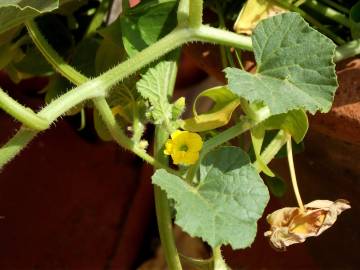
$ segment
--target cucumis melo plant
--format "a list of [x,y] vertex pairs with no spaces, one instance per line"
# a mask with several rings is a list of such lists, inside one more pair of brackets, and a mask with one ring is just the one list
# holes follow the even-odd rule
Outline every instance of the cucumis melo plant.
[[[203,269],[228,269],[220,251],[222,246],[229,245],[234,249],[243,249],[251,246],[257,234],[257,222],[263,216],[270,197],[269,188],[272,192],[280,187],[267,186],[262,178],[267,177],[266,183],[277,183],[276,174],[267,166],[285,146],[293,189],[298,206],[278,210],[266,217],[270,227],[265,234],[276,249],[284,250],[291,245],[304,242],[306,238],[319,235],[334,224],[339,214],[351,206],[344,198],[335,201],[319,200],[304,204],[300,194],[293,158],[292,141],[301,144],[308,130],[308,114],[325,113],[330,110],[338,84],[335,71],[335,62],[360,53],[359,46],[354,46],[358,40],[345,41],[302,10],[300,1],[270,1],[266,4],[277,10],[274,15],[257,1],[249,0],[241,12],[227,9],[231,1],[173,0],[161,1],[145,0],[134,6],[127,1],[122,1],[122,14],[116,15],[111,1],[101,0],[95,8],[88,3],[66,0],[27,1],[9,0],[0,4],[0,66],[14,81],[37,75],[47,75],[51,80],[45,89],[47,105],[35,112],[14,100],[5,90],[0,90],[0,108],[23,124],[13,137],[0,148],[0,166],[3,167],[20,153],[39,132],[46,132],[61,116],[83,112],[85,107],[94,110],[94,124],[98,134],[104,140],[113,140],[121,147],[135,154],[154,167],[153,182],[159,231],[164,253],[169,269],[183,269],[171,230],[174,223],[191,236],[200,238],[212,248],[212,259],[202,261]],[[186,96],[172,102],[181,46],[193,42],[201,42],[219,45],[227,84],[202,91],[193,104],[193,116],[184,119],[182,115],[186,107]],[[241,50],[253,52],[257,67],[255,73],[250,73],[241,67]],[[334,16],[336,22],[347,28],[358,39],[359,25],[353,12],[351,18]],[[203,24],[203,5],[214,11],[220,18],[217,26]],[[251,150],[231,145],[232,139],[250,134]],[[199,98],[210,98],[214,105],[208,111],[199,113],[196,106]],[[154,154],[147,149],[151,140],[145,136],[146,126],[155,126]],[[225,20],[236,19],[235,29],[243,29],[246,24],[246,35],[227,30]],[[91,14],[90,20],[83,20],[73,14],[81,7]],[[53,35],[47,25],[58,25],[60,43],[56,43]],[[187,258],[187,263],[199,266],[199,259]],[[58,18],[67,19],[67,27],[60,28],[62,21]],[[255,22],[250,20],[257,16],[263,18]],[[270,133],[275,135],[268,140]]]

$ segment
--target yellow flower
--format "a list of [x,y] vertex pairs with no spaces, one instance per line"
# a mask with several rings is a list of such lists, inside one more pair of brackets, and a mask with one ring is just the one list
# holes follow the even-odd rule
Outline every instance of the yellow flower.
[[193,133],[188,131],[183,131],[177,130],[171,134],[171,139],[168,139],[165,145],[164,155],[171,155],[174,164],[189,165],[196,163],[199,157],[199,151],[201,150],[203,143],[202,139],[197,133]]
[[295,207],[288,207],[280,209],[267,216],[267,221],[271,226],[270,230],[264,233],[264,235],[270,238],[271,245],[276,249],[281,251],[285,251],[287,246],[298,243],[301,243],[305,241],[307,237],[317,236],[332,226],[335,222],[339,214],[345,210],[350,208],[349,202],[341,199],[334,202],[326,200],[317,200],[305,205],[304,204],[305,210]]

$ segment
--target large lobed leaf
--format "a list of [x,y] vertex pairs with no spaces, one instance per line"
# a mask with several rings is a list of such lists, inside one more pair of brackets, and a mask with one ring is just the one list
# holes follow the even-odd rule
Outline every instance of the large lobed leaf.
[[197,187],[191,186],[179,177],[169,173],[162,169],[156,171],[152,178],[154,184],[159,186],[166,191],[168,198],[175,199],[176,218],[175,222],[185,231],[191,235],[199,237],[206,241],[213,247],[225,244],[230,244],[234,249],[245,248],[251,245],[256,235],[257,227],[257,221],[262,215],[264,209],[269,199],[269,194],[267,188],[250,162],[249,158],[246,153],[239,148],[233,147],[223,147],[211,152],[210,152],[202,162],[200,168],[200,181]]
[[286,13],[261,21],[257,26],[252,36],[254,50],[257,66],[257,73],[253,74],[234,68],[225,69],[228,80],[229,88],[235,93],[251,102],[262,102],[269,107],[271,114],[279,114],[295,109],[303,109],[313,113],[317,111],[325,112],[329,111],[337,85],[335,70],[335,65],[332,60],[335,48],[335,44],[331,40],[312,28],[297,13]]
[[16,26],[45,12],[49,12],[58,8],[59,6],[59,0],[0,0],[0,34]]

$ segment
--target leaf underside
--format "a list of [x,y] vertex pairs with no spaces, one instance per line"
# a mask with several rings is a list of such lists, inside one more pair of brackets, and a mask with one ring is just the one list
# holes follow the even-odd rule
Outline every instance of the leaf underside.
[[59,0],[2,0],[0,2],[0,34],[14,27],[43,13],[53,11],[59,7]]

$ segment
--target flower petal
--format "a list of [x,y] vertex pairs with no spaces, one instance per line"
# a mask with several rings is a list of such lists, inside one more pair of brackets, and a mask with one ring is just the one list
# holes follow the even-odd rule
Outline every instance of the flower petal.
[[350,208],[349,202],[345,200],[338,200],[334,202],[326,200],[317,200],[303,206],[306,207],[304,211],[295,207],[289,207],[278,210],[267,216],[267,220],[271,227],[264,235],[270,238],[270,242],[273,247],[279,250],[286,250],[286,247],[294,244],[304,242],[307,237],[316,236],[320,235],[324,231],[329,228],[335,223],[337,216],[345,210]]

